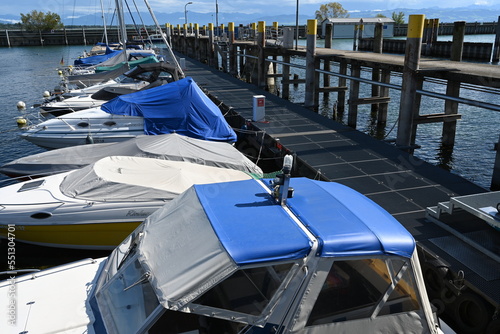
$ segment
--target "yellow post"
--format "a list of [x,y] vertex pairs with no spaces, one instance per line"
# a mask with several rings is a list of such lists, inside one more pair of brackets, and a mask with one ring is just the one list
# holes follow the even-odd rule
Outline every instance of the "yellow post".
[[259,20],[257,29],[258,33],[264,33],[265,31],[265,21],[260,21]]
[[275,35],[274,37],[276,38],[273,38],[277,40],[278,38],[278,33],[279,27],[278,22],[273,22],[273,32]]
[[213,23],[209,23],[208,25],[208,29],[209,31],[213,31],[214,30],[214,26]]
[[229,22],[228,25],[228,31],[230,32],[234,32],[234,22]]
[[317,24],[317,19],[310,19],[307,21],[306,54],[306,62],[305,95],[304,106],[307,108],[313,108],[315,105],[314,101],[315,87],[315,50],[316,46]]

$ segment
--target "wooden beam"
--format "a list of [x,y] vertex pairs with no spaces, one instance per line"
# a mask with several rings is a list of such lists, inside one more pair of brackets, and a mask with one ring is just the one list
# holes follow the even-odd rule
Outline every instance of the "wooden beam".
[[455,121],[459,119],[461,119],[461,114],[450,114],[441,113],[437,114],[420,115],[414,119],[415,122],[419,124],[430,123],[438,122]]
[[354,100],[349,100],[349,104],[352,105],[372,104],[382,103],[386,103],[390,102],[390,97],[369,97],[367,98],[361,98]]

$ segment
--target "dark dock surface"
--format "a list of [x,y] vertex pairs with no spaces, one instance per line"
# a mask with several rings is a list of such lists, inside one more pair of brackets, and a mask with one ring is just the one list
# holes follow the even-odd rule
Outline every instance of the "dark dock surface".
[[[191,76],[200,86],[246,119],[252,119],[252,95],[262,95],[266,97],[265,122],[252,122],[254,126],[276,139],[287,149],[296,154],[298,158],[318,172],[323,178],[349,186],[376,202],[391,214],[409,230],[421,246],[448,264],[456,272],[462,271],[469,288],[477,292],[494,305],[500,304],[500,264],[487,256],[483,256],[474,248],[441,227],[425,218],[427,207],[436,206],[438,202],[448,201],[451,196],[465,195],[486,192],[487,190],[459,176],[427,163],[404,152],[391,145],[317,114],[310,110],[276,96],[231,76],[186,57],[185,76]],[[450,226],[461,234],[469,236],[498,255],[500,234],[484,222],[470,218],[464,213],[462,221],[451,222]]]

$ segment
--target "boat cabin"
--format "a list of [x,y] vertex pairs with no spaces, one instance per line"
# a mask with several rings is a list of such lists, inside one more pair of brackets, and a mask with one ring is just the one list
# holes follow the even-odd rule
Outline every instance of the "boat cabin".
[[194,186],[152,215],[139,227],[110,255],[90,295],[89,303],[94,319],[88,329],[97,333],[335,333],[381,332],[386,333],[441,333],[426,295],[413,237],[391,216],[368,198],[340,184],[293,177],[290,182],[293,191],[289,191],[282,206],[274,195],[280,188],[274,182],[253,180]]

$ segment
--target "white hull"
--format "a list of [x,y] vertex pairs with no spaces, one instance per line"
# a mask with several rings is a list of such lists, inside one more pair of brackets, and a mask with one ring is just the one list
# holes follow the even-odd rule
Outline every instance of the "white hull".
[[52,149],[94,143],[110,143],[123,141],[144,134],[143,125],[143,117],[125,116],[108,114],[99,108],[94,108],[72,113],[49,120],[29,128],[26,132],[22,133],[21,137],[39,146]]

